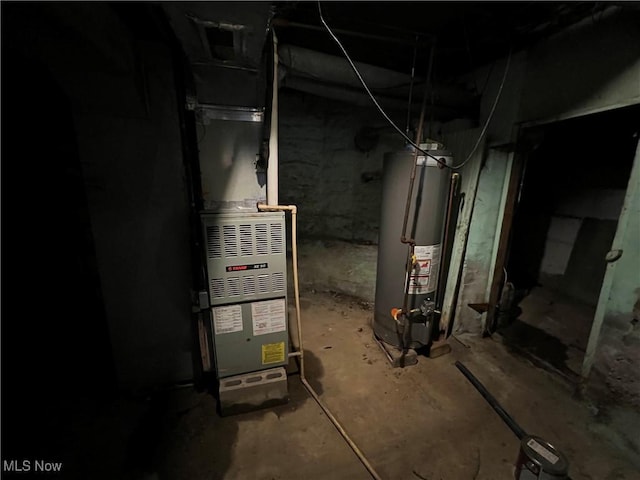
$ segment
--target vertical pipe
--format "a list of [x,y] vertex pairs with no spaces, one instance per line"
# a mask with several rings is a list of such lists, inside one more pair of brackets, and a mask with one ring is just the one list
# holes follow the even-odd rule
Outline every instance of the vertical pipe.
[[[413,267],[413,261],[415,242],[414,238],[407,238],[407,232],[406,232],[415,178],[418,157],[419,153],[418,149],[415,149],[415,153],[412,161],[413,163],[411,172],[404,217],[401,239],[401,243],[409,244],[409,248],[407,256],[406,275],[402,311],[406,318],[408,310],[409,283],[410,281],[411,271]],[[426,104],[430,87],[431,75],[434,53],[433,45],[430,52],[428,72],[421,110],[416,138],[416,145],[420,145],[422,135]],[[403,346],[403,352],[405,349],[404,340],[401,342]]]
[[271,128],[269,140],[269,155],[267,169],[267,186],[266,203],[269,205],[278,205],[279,201],[278,194],[278,165],[279,161],[278,154],[278,60],[278,42],[275,30],[272,30],[273,48],[274,52],[273,63],[272,103],[271,112]]
[[449,195],[445,223],[444,232],[441,250],[441,257],[439,271],[437,281],[438,279],[436,298],[436,309],[441,311],[444,292],[444,287],[446,283],[446,279],[444,279],[444,275],[447,270],[446,266],[447,246],[449,242],[449,236],[451,225],[452,210],[457,184],[459,180],[460,174],[453,173],[450,180]]

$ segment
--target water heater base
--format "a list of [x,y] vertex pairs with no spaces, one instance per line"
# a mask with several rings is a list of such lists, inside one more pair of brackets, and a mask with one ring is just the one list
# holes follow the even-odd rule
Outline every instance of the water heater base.
[[374,334],[373,336],[375,341],[384,353],[391,366],[395,368],[401,368],[417,364],[418,360],[416,350],[410,348],[404,355],[401,349],[387,343],[380,339]]

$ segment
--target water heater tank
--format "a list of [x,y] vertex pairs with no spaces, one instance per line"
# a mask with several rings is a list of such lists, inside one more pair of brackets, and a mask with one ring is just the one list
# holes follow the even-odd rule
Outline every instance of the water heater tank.
[[[385,153],[383,169],[383,183],[374,314],[373,325],[375,335],[381,340],[398,348],[402,345],[395,322],[391,315],[392,308],[402,308],[405,290],[407,257],[409,245],[401,242],[403,223],[410,176],[415,156],[415,152],[407,151]],[[419,309],[424,301],[435,303],[441,255],[441,246],[449,187],[450,169],[442,167],[433,158],[420,154],[416,159],[417,166],[408,220],[406,237],[415,239],[415,262],[410,275],[408,309]],[[412,321],[404,338],[410,337],[409,349],[429,345],[432,327],[425,321]],[[429,150],[428,152],[442,162],[451,165],[452,157],[450,152],[442,150]]]

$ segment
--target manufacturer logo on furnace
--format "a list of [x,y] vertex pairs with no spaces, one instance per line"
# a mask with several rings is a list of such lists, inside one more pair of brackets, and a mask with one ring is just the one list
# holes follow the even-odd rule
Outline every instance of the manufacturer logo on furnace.
[[250,270],[257,269],[267,269],[268,267],[268,263],[261,263],[257,264],[249,264],[243,265],[227,266],[226,269],[227,272],[233,272]]

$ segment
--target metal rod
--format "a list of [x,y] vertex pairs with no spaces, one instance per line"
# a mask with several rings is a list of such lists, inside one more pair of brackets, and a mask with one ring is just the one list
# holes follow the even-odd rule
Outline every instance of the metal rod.
[[[403,223],[403,227],[401,239],[401,243],[409,244],[409,248],[406,267],[406,275],[402,311],[403,318],[406,318],[408,311],[408,304],[409,286],[415,246],[415,239],[406,237],[406,232],[416,172],[419,150],[415,149],[412,166]],[[431,84],[431,73],[433,61],[434,49],[432,46],[430,54],[427,78],[423,99],[416,138],[416,145],[420,145],[424,122],[424,119],[428,94]],[[403,352],[407,349],[404,340],[404,331],[401,340],[401,344]]]
[[[412,238],[407,239],[406,232],[414,183],[417,164],[417,160],[419,153],[419,149],[414,149],[414,155],[412,168],[411,172],[408,192],[404,215],[402,233],[401,238],[401,242],[410,244],[414,242]],[[430,53],[429,66],[421,110],[415,144],[419,146],[420,144],[424,121],[424,116],[426,108],[426,104],[430,87],[431,75],[431,70],[433,59],[434,49],[432,48]]]
[[441,249],[441,257],[439,270],[437,279],[438,281],[438,285],[436,297],[436,309],[441,310],[444,293],[444,287],[446,283],[445,279],[443,278],[446,268],[445,256],[447,252],[447,247],[449,239],[449,231],[451,227],[451,220],[453,204],[458,181],[460,176],[458,173],[453,173],[451,177],[449,194],[446,217],[445,219],[444,236]]
[[456,361],[455,365],[471,383],[479,392],[483,397],[519,439],[523,438],[528,434],[517,423],[504,409],[499,403],[484,386],[460,361]]

